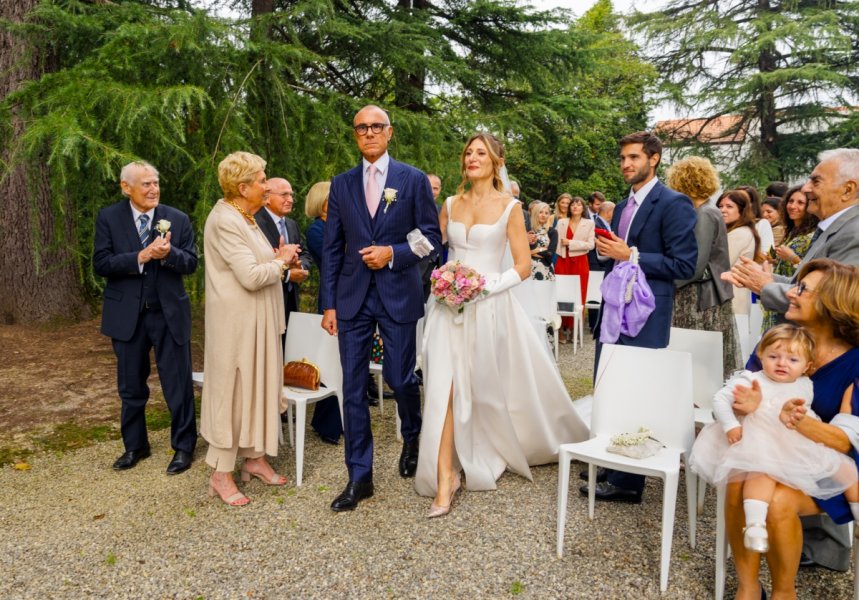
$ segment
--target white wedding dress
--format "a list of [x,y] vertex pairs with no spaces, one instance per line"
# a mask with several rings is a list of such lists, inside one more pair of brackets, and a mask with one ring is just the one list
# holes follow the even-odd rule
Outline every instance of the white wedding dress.
[[[415,488],[423,496],[436,495],[438,451],[452,385],[456,467],[464,470],[466,490],[494,490],[499,476],[507,469],[532,480],[529,466],[557,462],[559,444],[584,440],[589,437],[588,430],[576,413],[556,366],[542,344],[527,315],[509,289],[466,305],[464,313],[458,314],[430,298],[423,337],[423,361],[425,401]],[[510,212],[517,202],[513,199],[495,224],[474,224],[468,232],[462,223],[449,220],[447,230],[450,251],[449,260],[458,260],[481,273],[490,281],[500,274],[507,244],[507,224]],[[451,215],[453,197],[447,200],[447,214]]]

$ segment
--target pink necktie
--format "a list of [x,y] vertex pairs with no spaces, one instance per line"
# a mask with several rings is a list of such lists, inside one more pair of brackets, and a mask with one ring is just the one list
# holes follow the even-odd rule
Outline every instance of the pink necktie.
[[374,218],[380,203],[380,193],[376,176],[378,169],[374,164],[371,164],[368,169],[368,174],[365,192],[365,198],[368,210],[372,219]]

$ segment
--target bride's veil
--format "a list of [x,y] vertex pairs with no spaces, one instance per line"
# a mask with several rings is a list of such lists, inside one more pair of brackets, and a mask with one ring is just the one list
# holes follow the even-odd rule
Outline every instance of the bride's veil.
[[507,170],[506,165],[502,165],[499,170],[499,177],[502,182],[502,188],[505,193],[512,194],[512,188]]

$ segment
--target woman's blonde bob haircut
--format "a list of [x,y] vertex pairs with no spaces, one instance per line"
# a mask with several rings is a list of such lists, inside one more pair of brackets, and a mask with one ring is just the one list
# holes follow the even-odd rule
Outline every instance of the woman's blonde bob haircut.
[[225,198],[229,199],[239,197],[239,184],[251,184],[259,172],[264,171],[267,164],[265,160],[258,156],[248,152],[239,151],[230,154],[223,159],[218,166],[218,181]]
[[322,181],[314,184],[310,189],[307,194],[305,202],[305,213],[307,217],[312,218],[320,217],[323,211],[323,208],[328,199],[331,185],[331,181]]
[[[551,208],[547,203],[540,201],[535,201],[530,203],[528,209],[530,213],[531,226],[532,230],[537,231],[540,229],[544,229],[549,230],[552,226],[552,212]],[[541,227],[538,222],[538,218],[539,212],[544,208],[548,209],[549,213],[549,217],[544,227]]]
[[808,274],[820,270],[822,277],[813,293],[815,307],[820,319],[830,324],[836,338],[853,346],[859,346],[859,267],[848,265],[829,259],[813,259],[803,266],[796,279],[800,283]]
[[718,191],[720,184],[719,178],[715,168],[708,159],[696,156],[691,156],[680,160],[670,166],[667,172],[667,182],[669,187],[687,196],[698,203],[705,201]]

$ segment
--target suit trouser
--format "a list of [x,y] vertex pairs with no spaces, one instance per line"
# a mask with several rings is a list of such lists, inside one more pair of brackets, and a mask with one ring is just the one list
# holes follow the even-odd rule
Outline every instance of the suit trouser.
[[137,326],[131,339],[127,341],[111,340],[117,359],[117,378],[119,395],[122,401],[121,416],[121,431],[126,451],[134,451],[149,447],[145,418],[145,408],[150,392],[147,381],[151,371],[149,352],[154,347],[156,364],[164,396],[171,415],[171,445],[173,449],[193,453],[197,437],[195,408],[191,374],[192,369],[190,343],[176,344],[169,330],[163,312],[159,309],[146,309],[139,316]]
[[372,282],[362,307],[353,318],[348,320],[338,319],[338,337],[341,361],[343,371],[345,459],[351,482],[372,481],[373,442],[370,424],[369,406],[366,400],[369,362],[372,346],[372,335],[378,326],[385,350],[385,359],[383,365],[383,378],[394,392],[397,403],[397,409],[402,423],[401,432],[406,443],[416,441],[421,430],[420,393],[418,381],[414,373],[416,354],[416,322],[398,323],[389,316],[382,303],[376,287]]

